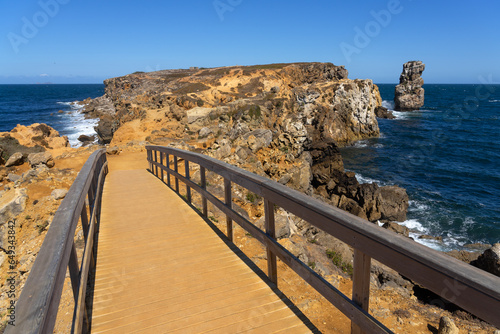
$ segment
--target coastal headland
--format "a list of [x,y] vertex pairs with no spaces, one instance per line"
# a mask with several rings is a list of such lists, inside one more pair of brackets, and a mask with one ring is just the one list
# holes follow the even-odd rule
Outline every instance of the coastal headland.
[[[5,221],[15,221],[18,246],[16,251],[17,271],[16,292],[20,293],[59,203],[86,159],[95,150],[105,145],[110,160],[129,163],[145,157],[144,144],[168,145],[205,154],[273,180],[326,202],[395,232],[408,236],[408,229],[398,223],[406,220],[409,199],[406,190],[396,185],[359,184],[354,173],[345,171],[338,147],[362,139],[380,135],[376,114],[383,110],[378,87],[370,80],[350,80],[346,68],[328,63],[295,63],[226,67],[205,69],[167,70],[147,73],[139,72],[105,81],[105,94],[101,97],[82,101],[85,117],[100,119],[96,128],[98,143],[89,141],[81,148],[71,148],[65,138],[43,123],[25,127],[19,126],[9,132],[0,133],[0,181],[4,188],[0,192],[0,212]],[[432,294],[375,260],[372,267],[372,299],[370,312],[395,332],[437,332],[441,317],[448,316],[462,332],[495,333],[493,327]],[[345,293],[350,295],[353,252],[348,246],[289,213],[278,209],[276,216],[277,237],[287,249]],[[323,300],[315,297],[314,291],[281,264],[280,269],[280,287],[323,332],[349,332],[349,320]],[[235,189],[233,204],[252,222],[262,228],[264,203],[257,195]],[[263,269],[266,265],[264,248],[242,230],[235,229],[236,244]],[[482,253],[486,247],[480,245],[476,252],[456,251],[451,255],[485,268],[492,264]],[[1,283],[5,282],[8,262],[7,253],[0,251]],[[2,285],[1,308],[10,303],[7,285]],[[224,219],[213,207],[209,207],[209,215],[216,225]],[[61,307],[71,307],[71,294],[69,288],[64,291]],[[2,221],[0,246],[5,249],[5,232],[9,226]],[[220,180],[208,177],[207,182],[222,187]],[[58,323],[58,331],[65,332],[63,317]],[[82,241],[82,231],[77,231],[76,239]],[[3,322],[8,314],[2,314]]]

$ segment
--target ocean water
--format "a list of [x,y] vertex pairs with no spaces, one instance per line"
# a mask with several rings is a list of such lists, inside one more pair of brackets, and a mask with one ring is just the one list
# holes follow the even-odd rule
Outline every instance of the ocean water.
[[[393,112],[397,119],[391,120],[379,119],[381,137],[360,141],[341,149],[346,169],[356,172],[360,182],[376,182],[382,185],[396,184],[407,189],[410,199],[410,205],[407,220],[403,224],[410,228],[412,236],[419,242],[439,250],[460,249],[466,244],[478,242],[492,244],[500,241],[500,85],[438,85],[426,84],[425,88],[425,105],[418,112]],[[395,85],[379,84],[384,106],[392,111]],[[417,238],[423,234],[443,237],[443,242],[424,241]]]
[[25,125],[29,125],[33,123],[45,123],[56,129],[62,135],[67,135],[71,145],[75,147],[81,145],[77,139],[82,134],[91,135],[95,134],[94,127],[97,124],[95,120],[85,119],[81,112],[80,114],[81,106],[75,103],[89,97],[93,98],[104,95],[104,85],[100,84],[69,84],[65,85],[55,84],[38,84],[36,85],[0,85],[0,132],[10,131],[18,124]]

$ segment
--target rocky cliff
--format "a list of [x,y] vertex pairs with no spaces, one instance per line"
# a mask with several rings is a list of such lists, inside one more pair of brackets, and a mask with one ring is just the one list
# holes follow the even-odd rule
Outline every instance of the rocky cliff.
[[400,78],[400,82],[395,89],[395,110],[402,111],[420,110],[418,109],[424,105],[424,90],[422,87],[424,82],[421,76],[426,66],[420,61],[409,61],[403,65],[403,70]]
[[105,81],[106,95],[88,102],[85,113],[101,119],[97,129],[101,142],[115,145],[133,140],[142,140],[161,145],[177,142],[202,149],[209,155],[268,177],[308,194],[316,194],[324,200],[361,217],[376,221],[380,219],[405,221],[409,198],[403,189],[396,187],[361,186],[352,173],[345,173],[338,146],[363,138],[378,136],[379,131],[375,110],[381,106],[381,98],[377,86],[370,80],[349,80],[344,67],[326,63],[296,63],[192,70],[171,70],[148,73],[137,73]]

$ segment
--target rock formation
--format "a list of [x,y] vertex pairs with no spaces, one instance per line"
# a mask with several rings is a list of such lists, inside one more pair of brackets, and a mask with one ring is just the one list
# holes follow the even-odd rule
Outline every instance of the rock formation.
[[475,266],[491,273],[495,275],[500,277],[500,243],[495,243],[491,248],[484,251],[476,260],[470,263]]
[[408,198],[403,188],[373,186],[373,192],[369,192],[359,184],[353,173],[345,173],[337,145],[380,135],[375,110],[381,107],[381,98],[377,86],[370,80],[348,80],[346,68],[328,63],[295,63],[262,65],[243,67],[239,66],[196,70],[169,70],[147,73],[139,73],[105,80],[105,96],[86,102],[85,113],[90,117],[99,117],[100,121],[96,128],[100,142],[115,145],[133,140],[145,140],[153,144],[164,145],[178,140],[205,149],[205,154],[268,177],[295,189],[310,194],[316,194],[328,202],[361,217],[375,221],[379,219],[404,221],[408,205]]
[[403,65],[403,71],[400,77],[400,82],[395,89],[395,110],[400,111],[407,111],[418,110],[424,103],[424,90],[422,87],[424,82],[421,76],[425,68],[425,64],[420,61],[409,61]]

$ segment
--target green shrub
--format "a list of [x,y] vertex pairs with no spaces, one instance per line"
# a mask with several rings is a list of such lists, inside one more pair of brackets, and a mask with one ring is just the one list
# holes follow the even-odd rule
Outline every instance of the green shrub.
[[326,252],[327,257],[331,259],[334,265],[341,269],[344,272],[352,276],[353,270],[352,264],[343,261],[341,254],[333,250],[328,249]]

